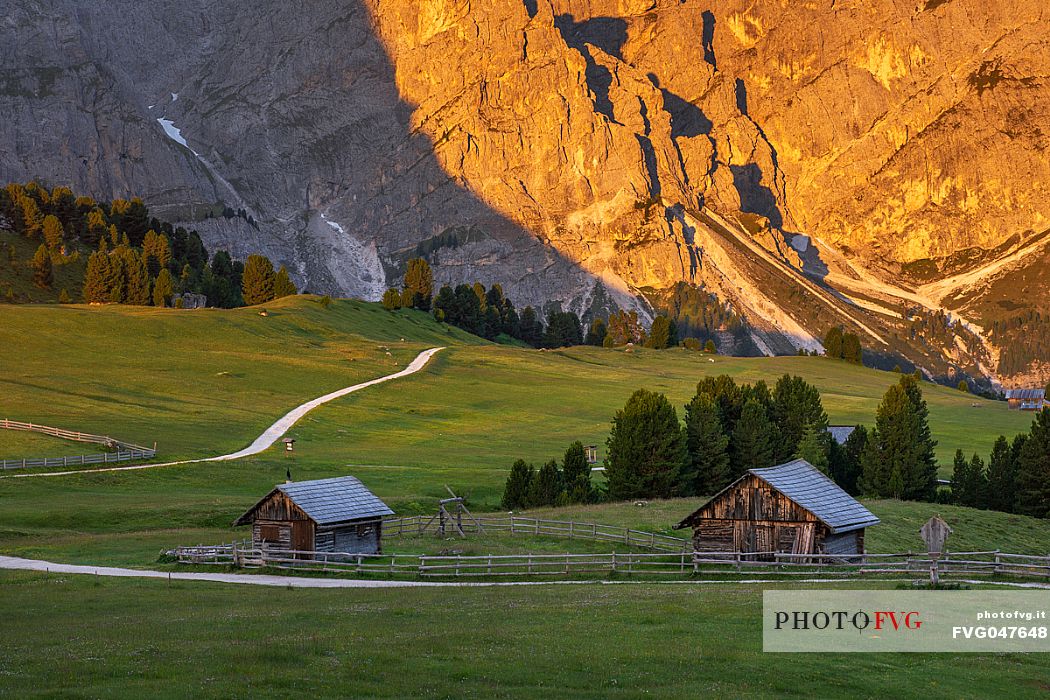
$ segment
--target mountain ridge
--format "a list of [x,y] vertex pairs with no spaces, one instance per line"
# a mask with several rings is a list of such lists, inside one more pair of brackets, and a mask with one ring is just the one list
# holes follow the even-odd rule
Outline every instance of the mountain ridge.
[[[354,0],[333,8],[264,2],[249,16],[230,3],[90,3],[21,1],[1,27],[5,72],[0,102],[13,119],[0,129],[0,180],[60,179],[99,196],[144,195],[153,210],[199,229],[210,247],[260,251],[289,267],[310,290],[376,298],[400,273],[407,258],[425,250],[439,282],[499,282],[521,303],[558,302],[588,318],[618,306],[653,313],[644,289],[669,289],[681,281],[714,292],[748,319],[758,346],[771,354],[818,348],[827,326],[840,323],[868,337],[874,364],[924,368],[930,377],[999,379],[997,349],[986,328],[1029,309],[1046,310],[1043,238],[1050,216],[1050,166],[1042,156],[1050,104],[1046,40],[1037,30],[1049,10],[1022,0],[987,6],[974,0],[917,5],[901,1],[814,3],[655,0],[581,1]],[[243,219],[200,215],[227,207],[246,210],[258,228]],[[1028,280],[1037,293],[1003,294],[1012,278]],[[955,271],[945,260],[964,248],[976,258]],[[921,263],[933,277],[913,284],[906,272]],[[988,265],[987,256],[1015,236],[1017,245]],[[1039,352],[1033,349],[1032,378],[1042,378]],[[185,145],[173,139],[159,118],[178,128]]]

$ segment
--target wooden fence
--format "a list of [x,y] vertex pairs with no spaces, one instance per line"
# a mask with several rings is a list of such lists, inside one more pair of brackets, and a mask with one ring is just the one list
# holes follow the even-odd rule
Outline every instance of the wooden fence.
[[[622,543],[626,545],[655,551],[672,552],[690,551],[692,547],[691,540],[602,524],[540,519],[514,516],[498,517],[474,517],[463,517],[458,523],[464,532],[477,533],[489,530],[524,535],[537,535]],[[400,518],[390,518],[383,521],[383,537],[431,534],[439,534],[440,521],[432,516],[411,516]],[[446,523],[446,534],[456,534],[455,526]]]
[[102,463],[110,463],[153,458],[156,454],[156,445],[152,449],[117,440],[111,437],[61,429],[48,426],[0,418],[0,429],[36,432],[72,441],[91,443],[104,445],[108,448],[115,448],[115,451],[84,455],[50,458],[31,458],[7,460],[0,460],[0,469],[19,469],[39,467],[61,467]]
[[[849,555],[810,555],[778,553],[704,552],[577,554],[543,554],[460,556],[400,554],[375,555],[266,549],[259,549],[246,542],[215,546],[181,547],[169,552],[179,563],[329,572],[398,574],[422,577],[551,576],[558,577],[599,574],[690,575],[707,576],[753,574],[780,576],[800,575],[844,578],[896,574],[926,577],[932,564],[928,556],[912,553]],[[943,578],[999,575],[1050,579],[1050,557],[993,552],[960,552],[947,554],[938,561],[938,573]]]

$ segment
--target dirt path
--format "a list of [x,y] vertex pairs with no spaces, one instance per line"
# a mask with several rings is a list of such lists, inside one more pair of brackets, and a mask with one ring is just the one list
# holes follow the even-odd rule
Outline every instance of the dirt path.
[[[787,581],[775,579],[640,581],[573,580],[533,581],[473,582],[371,580],[364,580],[249,574],[185,572],[171,572],[98,566],[62,564],[16,557],[0,556],[0,569],[127,578],[145,578],[295,588],[409,588],[432,587],[495,587],[548,585],[593,585],[597,584],[616,585],[708,585],[786,583],[838,583],[863,579],[836,579],[816,578]],[[1050,589],[1050,584],[964,580],[960,583],[996,585],[1019,588]],[[876,579],[881,582],[894,581],[889,579]],[[910,581],[913,579],[900,579],[897,581]]]
[[338,390],[309,401],[289,411],[268,428],[246,448],[233,453],[206,458],[170,462],[90,469],[4,475],[0,478],[26,478],[122,471],[130,471],[194,463],[233,460],[261,453],[272,446],[279,439],[299,420],[310,411],[323,404],[369,387],[416,373],[422,369],[437,352],[442,351],[443,346],[422,351],[404,370]]

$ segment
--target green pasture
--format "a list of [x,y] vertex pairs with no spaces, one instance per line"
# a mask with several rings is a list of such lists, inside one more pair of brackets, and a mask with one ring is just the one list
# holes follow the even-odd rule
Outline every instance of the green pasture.
[[22,431],[6,430],[0,427],[0,460],[31,458],[47,458],[94,454],[104,452],[106,448],[100,444],[67,440],[39,433]]
[[1045,697],[1050,679],[1046,660],[1040,654],[822,654],[768,655],[761,652],[761,585],[601,584],[499,588],[372,590],[310,590],[0,572],[0,592],[11,615],[0,616],[0,635],[5,641],[0,664],[0,695],[12,697],[240,697],[639,698],[643,697],[794,698],[920,698]]
[[100,434],[142,445],[158,444],[158,459],[192,458],[231,452],[246,445],[282,414],[307,400],[354,383],[399,371],[422,349],[444,344],[482,342],[460,331],[437,324],[429,315],[408,311],[391,314],[375,304],[345,300],[324,307],[316,296],[282,299],[262,307],[186,310],[117,306],[0,305],[0,407],[0,416]]

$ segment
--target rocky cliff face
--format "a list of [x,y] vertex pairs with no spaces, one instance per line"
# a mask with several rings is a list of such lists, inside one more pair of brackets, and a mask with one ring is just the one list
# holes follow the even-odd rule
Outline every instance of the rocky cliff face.
[[[615,305],[648,309],[645,293],[685,282],[712,290],[750,319],[757,345],[768,353],[815,347],[829,325],[840,322],[859,332],[877,356],[905,358],[935,374],[995,372],[998,351],[978,325],[955,324],[937,344],[915,335],[915,322],[946,308],[985,325],[996,317],[1003,279],[1039,273],[1050,223],[1050,165],[1044,153],[1050,119],[1050,48],[1044,30],[1050,11],[1033,0],[895,0],[791,3],[780,0],[350,0],[338,4],[259,2],[250,13],[234,2],[106,2],[20,0],[0,22],[0,179],[65,181],[105,197],[134,193],[239,254],[258,249],[289,265],[309,289],[377,298],[411,256],[426,254],[441,281],[501,282],[519,304],[556,300],[583,313],[600,313]],[[257,221],[201,217],[224,206],[245,209]],[[1050,300],[1025,298],[1010,302],[1025,308],[1047,308]]]

